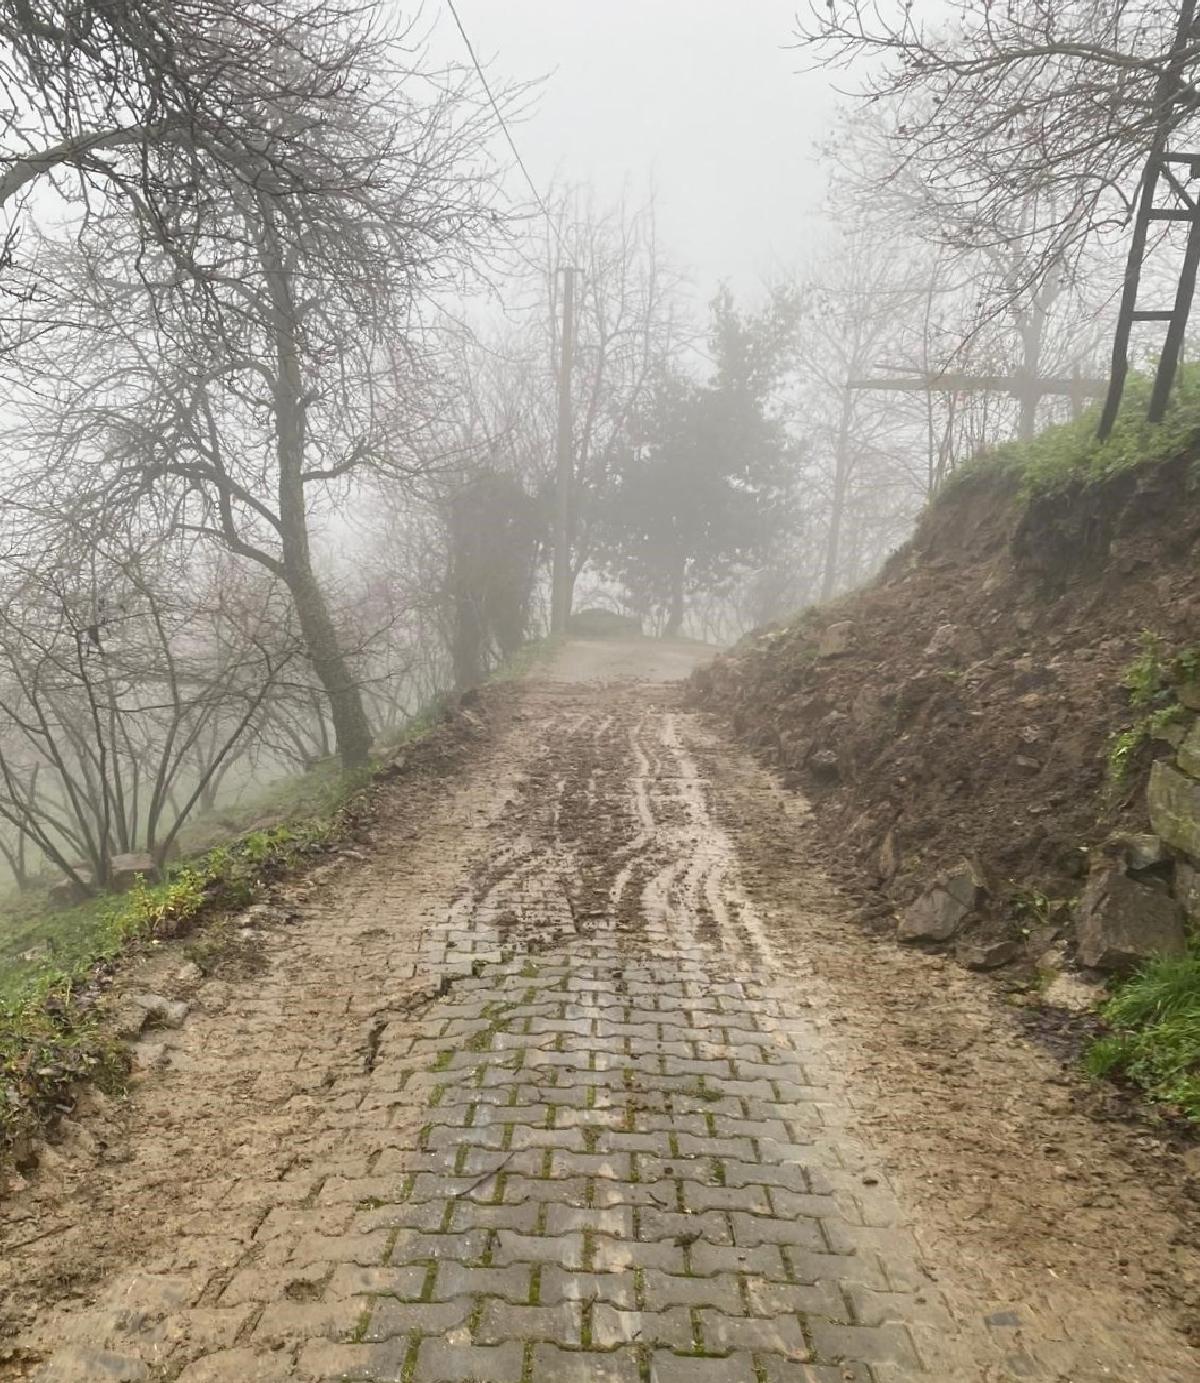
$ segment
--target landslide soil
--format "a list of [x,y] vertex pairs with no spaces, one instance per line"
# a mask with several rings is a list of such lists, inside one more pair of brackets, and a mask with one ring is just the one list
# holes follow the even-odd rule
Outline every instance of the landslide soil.
[[[860,903],[864,917],[889,920],[943,869],[971,857],[984,865],[994,900],[967,940],[1028,937],[1027,956],[1034,960],[1063,930],[1066,909],[1047,909],[1043,902],[1077,895],[1086,866],[1086,851],[1116,828],[1146,829],[1144,784],[1151,757],[1165,746],[1144,745],[1116,792],[1106,776],[1112,736],[1136,720],[1122,678],[1148,630],[1174,649],[1200,641],[1200,516],[1187,459],[1029,500],[1010,476],[982,471],[964,479],[927,511],[915,537],[867,588],[803,615],[786,628],[762,631],[697,675],[699,701],[724,716],[740,738],[814,800],[827,866]],[[845,623],[845,651],[823,657],[818,650],[825,630]]]
[[[567,937],[605,900],[563,885],[564,839],[578,842],[583,881],[624,845],[608,802],[637,797],[656,762],[635,751],[648,712],[661,720],[662,763],[691,761],[688,785],[712,822],[707,850],[729,856],[726,894],[762,941],[758,962],[787,984],[820,1028],[852,1124],[896,1185],[927,1256],[940,1265],[937,1284],[963,1316],[1011,1338],[1009,1353],[1075,1339],[1109,1365],[1065,1378],[1188,1379],[1200,1361],[1183,1337],[1200,1341],[1200,1263],[1195,1164],[1169,1141],[1090,1121],[1077,1077],[1031,1044],[995,993],[944,961],[867,938],[821,864],[827,827],[805,802],[724,739],[718,723],[685,713],[679,692],[658,682],[607,682],[608,673],[677,676],[695,662],[695,650],[571,648],[555,672],[572,686],[540,680],[491,694],[477,712],[487,725],[448,758],[444,774],[382,784],[359,850],[282,898],[298,919],[263,935],[263,973],[211,977],[199,986],[178,1060],[138,1076],[127,1099],[84,1107],[0,1210],[1,1378],[26,1377],[37,1365],[48,1328],[93,1303],[106,1283],[140,1264],[172,1262],[180,1244],[251,1244],[259,1219],[227,1189],[230,1179],[277,1188],[315,1148],[312,1129],[328,1119],[337,1135],[320,1145],[326,1158],[354,1134],[351,1115],[335,1114],[339,1073],[364,1070],[378,1021],[406,1022],[395,979],[383,973],[399,951],[416,958],[415,984],[446,952],[427,947],[463,898],[500,900],[490,922],[520,949]],[[1003,1323],[1009,1308],[1018,1309],[1023,1329]]]

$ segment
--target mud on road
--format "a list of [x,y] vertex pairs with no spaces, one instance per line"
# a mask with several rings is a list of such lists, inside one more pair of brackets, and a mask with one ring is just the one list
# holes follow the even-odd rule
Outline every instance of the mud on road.
[[863,934],[821,869],[806,807],[686,707],[678,680],[702,650],[594,643],[570,647],[552,671],[487,699],[490,736],[444,782],[383,788],[369,846],[284,899],[300,918],[265,932],[261,973],[208,979],[190,994],[194,1012],[120,1106],[93,1100],[30,1182],[0,1209],[0,1288],[6,1300],[0,1378],[258,1383],[610,1380],[745,1383],[1021,1379],[1185,1383],[1200,1371],[1189,1341],[1200,1279],[1188,1168],[1169,1146],[1086,1117],[1073,1079],[1033,1046],[991,991],[937,959],[900,951]]

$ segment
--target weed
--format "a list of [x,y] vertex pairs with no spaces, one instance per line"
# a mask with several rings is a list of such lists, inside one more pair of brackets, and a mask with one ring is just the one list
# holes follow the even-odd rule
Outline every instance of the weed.
[[1168,657],[1161,639],[1151,631],[1145,629],[1140,636],[1140,651],[1122,674],[1122,685],[1127,689],[1131,706],[1144,712],[1132,725],[1110,737],[1107,759],[1107,776],[1111,786],[1118,787],[1125,782],[1138,751],[1150,740],[1169,737],[1171,729],[1185,719],[1186,711],[1175,699],[1174,687],[1179,681],[1192,680],[1189,670],[1197,663],[1196,650],[1188,649]]
[[1194,950],[1182,956],[1161,956],[1150,961],[1119,988],[1101,1012],[1111,1031],[1091,1045],[1085,1057],[1085,1068],[1096,1078],[1121,1073],[1155,1100],[1178,1108],[1188,1120],[1200,1123],[1200,952]]
[[693,1098],[710,1102],[718,1102],[724,1098],[721,1092],[710,1088],[706,1085],[703,1077],[698,1077],[695,1083],[685,1089],[684,1093]]

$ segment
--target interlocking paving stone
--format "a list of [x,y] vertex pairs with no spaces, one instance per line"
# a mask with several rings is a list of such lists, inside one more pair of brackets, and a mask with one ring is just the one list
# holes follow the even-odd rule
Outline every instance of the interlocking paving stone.
[[[421,879],[397,873],[363,934],[354,883],[339,884],[307,946],[326,948],[304,984],[269,974],[245,1006],[261,1034],[284,1022],[311,1033],[310,1059],[250,1060],[240,1037],[214,1021],[202,1033],[237,1068],[303,1113],[303,1125],[271,1176],[220,1172],[172,1254],[79,1317],[41,1381],[150,1377],[136,1332],[121,1334],[125,1297],[150,1313],[166,1377],[181,1383],[648,1383],[972,1383],[973,1378],[1074,1377],[1069,1333],[1060,1321],[1021,1334],[997,1321],[970,1335],[932,1284],[914,1235],[884,1175],[862,1181],[863,1156],[805,998],[764,974],[732,848],[711,820],[698,774],[679,738],[674,715],[627,702],[618,716],[584,707],[569,745],[548,744],[545,760],[522,760],[534,783],[513,821],[501,811],[479,858],[451,892],[423,893]],[[388,989],[415,974],[448,976],[443,994],[392,1013]],[[568,807],[592,794],[590,839],[572,837]],[[370,1071],[361,1060],[366,1024],[385,1014]]]

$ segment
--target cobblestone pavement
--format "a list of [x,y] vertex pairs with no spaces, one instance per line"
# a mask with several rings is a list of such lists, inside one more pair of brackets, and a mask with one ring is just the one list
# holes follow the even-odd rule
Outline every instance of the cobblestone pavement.
[[[170,1160],[133,1151],[131,1176],[143,1189],[125,1215],[154,1217],[154,1185],[162,1188],[170,1240],[131,1243],[121,1270],[30,1322],[20,1342],[42,1383],[167,1379],[185,1383],[367,1383],[896,1383],[900,1380],[1115,1379],[1178,1383],[1195,1376],[1191,1354],[1164,1332],[1089,1319],[1081,1337],[1063,1315],[1040,1309],[1033,1338],[1021,1302],[960,1302],[952,1264],[929,1264],[884,1173],[848,1127],[848,1108],[794,974],[779,964],[688,747],[689,723],[669,686],[543,683],[526,693],[524,714],[483,781],[467,785],[419,836],[321,886],[261,977],[220,987],[171,1041],[168,1069],[147,1075],[137,1099],[177,1146]],[[440,974],[446,991],[413,1007],[413,981]],[[224,1140],[191,1158],[191,1138],[215,1120]]]

